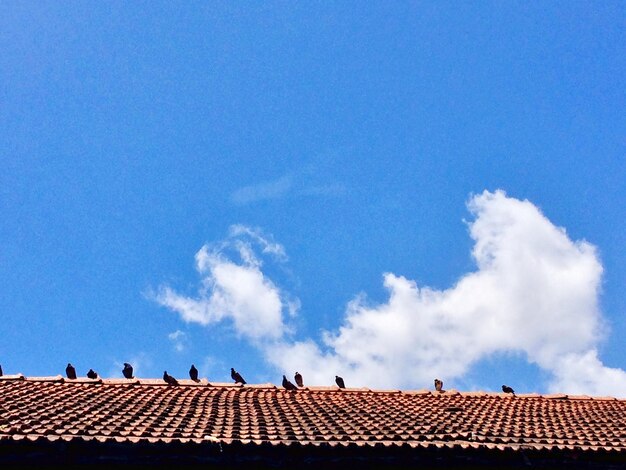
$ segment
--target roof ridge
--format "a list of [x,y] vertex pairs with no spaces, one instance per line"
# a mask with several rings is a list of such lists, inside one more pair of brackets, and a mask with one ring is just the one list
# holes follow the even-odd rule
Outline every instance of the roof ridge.
[[[474,391],[460,391],[451,389],[440,392],[426,389],[374,389],[366,387],[342,388],[335,386],[306,386],[298,389],[303,391],[318,392],[390,394],[427,395],[446,397],[456,396],[471,397],[496,397],[504,399],[533,399],[567,400],[626,401],[626,397],[580,395],[560,393],[542,394],[536,392],[512,394],[500,392],[494,392],[478,390]],[[69,379],[60,375],[50,376],[26,376],[21,373],[7,374],[0,376],[0,381],[17,381],[86,384],[119,385],[169,386],[164,380],[159,378],[105,378],[99,377],[95,379],[86,378]],[[240,389],[275,389],[280,390],[284,388],[271,383],[249,384],[244,385],[228,382],[210,382],[205,377],[197,381],[189,379],[178,379],[179,386],[203,387],[201,386]]]

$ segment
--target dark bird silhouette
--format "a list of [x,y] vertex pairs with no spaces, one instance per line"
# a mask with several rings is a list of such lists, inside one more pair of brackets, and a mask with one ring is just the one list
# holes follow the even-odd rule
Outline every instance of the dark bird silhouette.
[[0,376],[4,375],[3,374],[2,368],[0,364]]
[[123,374],[125,378],[130,379],[134,378],[133,375],[133,367],[128,363],[124,363],[124,367],[122,371]]
[[179,385],[178,381],[172,376],[167,373],[167,371],[164,371],[163,378],[164,381],[170,385]]
[[231,377],[235,382],[236,383],[246,384],[246,382],[240,374],[233,368],[231,368]]
[[345,388],[345,384],[343,378],[339,376],[336,375],[335,377],[335,381],[338,387],[341,388]]
[[75,367],[70,363],[69,362],[66,368],[66,374],[67,378],[72,379],[76,379],[77,377]]
[[198,371],[194,364],[192,364],[190,369],[189,372],[190,379],[197,382],[198,381]]
[[91,379],[96,379],[98,378],[98,374],[92,369],[89,369],[88,373],[87,371],[87,377]]
[[436,391],[441,392],[443,392],[443,381],[442,381],[439,379],[435,379],[434,382],[435,387]]
[[502,391],[505,393],[509,393],[515,395],[515,393],[513,389],[509,386],[505,385],[502,385]]
[[287,379],[285,375],[283,375],[282,384],[283,387],[287,390],[297,390],[297,387],[292,382]]
[[299,387],[303,387],[303,379],[302,375],[298,372],[296,372],[294,376],[295,381],[298,386]]

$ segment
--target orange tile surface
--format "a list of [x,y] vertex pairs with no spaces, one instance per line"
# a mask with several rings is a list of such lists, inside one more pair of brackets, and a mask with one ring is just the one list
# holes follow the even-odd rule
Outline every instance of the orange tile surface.
[[284,445],[301,444],[340,446],[384,446],[488,448],[509,449],[578,449],[584,451],[626,452],[626,400],[580,396],[530,394],[521,396],[479,392],[382,391],[325,387],[307,387],[294,392],[268,384],[240,386],[181,380],[179,386],[166,385],[161,379],[88,379],[68,380],[59,376],[28,378],[17,376],[0,376],[0,439],[91,440],[125,442],[235,442]]

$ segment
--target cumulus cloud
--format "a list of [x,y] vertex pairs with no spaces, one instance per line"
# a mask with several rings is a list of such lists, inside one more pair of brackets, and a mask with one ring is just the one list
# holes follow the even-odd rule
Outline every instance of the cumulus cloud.
[[469,224],[469,233],[475,243],[472,253],[478,269],[464,276],[450,289],[438,290],[418,286],[414,281],[389,273],[384,274],[383,281],[390,298],[384,303],[370,306],[365,295],[358,296],[348,305],[344,322],[337,332],[326,332],[323,338],[324,351],[311,341],[281,345],[278,354],[270,353],[269,359],[283,369],[293,368],[298,364],[308,365],[307,373],[314,377],[324,370],[339,370],[352,385],[409,387],[431,383],[433,377],[454,378],[464,376],[475,362],[496,352],[523,352],[529,361],[550,372],[553,378],[550,389],[575,393],[608,393],[623,395],[626,388],[626,372],[605,367],[598,358],[596,347],[604,332],[598,301],[602,269],[595,248],[586,241],[570,241],[564,229],[554,226],[532,203],[508,197],[503,191],[482,193],[470,199],[467,207],[476,219]]
[[[261,271],[262,261],[256,254],[254,247],[260,246],[262,252],[273,256],[278,260],[282,260],[285,256],[283,247],[265,238],[260,230],[241,226],[232,226],[231,237],[224,242],[213,246],[205,245],[195,254],[196,268],[202,279],[202,286],[197,295],[189,296],[179,293],[168,286],[162,286],[154,298],[158,303],[178,313],[184,321],[208,325],[225,320],[230,320],[238,334],[248,339],[256,341],[281,338],[288,329],[283,319],[284,314],[292,314],[292,301],[285,297],[279,288]],[[235,260],[225,255],[230,249],[239,257]]]
[[343,376],[349,386],[419,388],[430,385],[434,376],[447,380],[464,377],[476,362],[496,353],[520,353],[551,376],[548,388],[558,392],[624,396],[626,389],[626,371],[603,366],[596,349],[606,332],[598,306],[602,269],[595,247],[585,241],[572,241],[564,229],[553,225],[532,202],[509,197],[502,191],[486,192],[470,197],[467,206],[474,219],[468,223],[469,234],[474,242],[472,253],[477,270],[466,274],[448,289],[436,290],[392,273],[383,274],[383,283],[388,292],[388,300],[375,305],[363,294],[356,295],[348,305],[341,326],[335,331],[323,331],[321,343],[310,339],[291,341],[285,335],[284,316],[289,304],[284,295],[261,271],[261,266],[250,245],[241,254],[241,262],[236,263],[205,247],[196,254],[197,269],[205,275],[204,292],[199,298],[186,298],[166,288],[161,291],[160,303],[180,313],[185,320],[208,324],[229,317],[244,337],[272,339],[259,345],[267,360],[281,371],[301,371],[308,383],[328,384],[335,373]]
[[565,354],[557,359],[556,366],[552,370],[555,378],[550,385],[551,392],[563,392],[585,394],[596,396],[604,395],[618,397],[626,397],[626,371],[616,368],[605,367],[597,356],[597,351],[594,347],[587,351],[580,353]]

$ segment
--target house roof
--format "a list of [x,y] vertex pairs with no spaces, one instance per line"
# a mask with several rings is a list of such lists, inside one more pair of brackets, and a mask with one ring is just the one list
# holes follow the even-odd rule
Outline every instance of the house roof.
[[507,450],[575,450],[579,452],[626,452],[626,400],[607,397],[526,394],[513,396],[509,394],[484,392],[372,390],[366,388],[306,387],[291,392],[271,384],[241,385],[180,380],[178,386],[168,385],[161,379],[66,379],[62,377],[28,377],[15,375],[0,377],[0,441],[68,442],[167,443],[198,443],[364,447],[443,448]]

